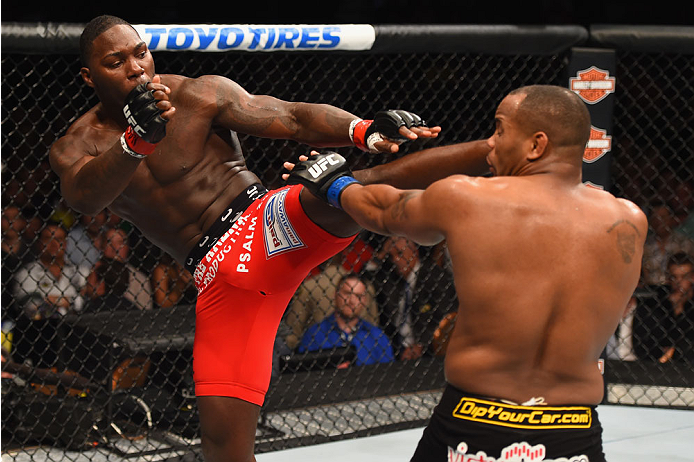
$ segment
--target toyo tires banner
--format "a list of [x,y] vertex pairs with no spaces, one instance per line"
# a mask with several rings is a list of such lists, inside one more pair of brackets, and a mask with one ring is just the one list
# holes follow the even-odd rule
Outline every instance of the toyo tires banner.
[[215,52],[238,51],[260,52],[283,51],[306,51],[335,50],[358,51],[370,50],[375,40],[374,26],[366,25],[342,24],[344,25],[132,25],[146,42],[151,51],[204,51]]

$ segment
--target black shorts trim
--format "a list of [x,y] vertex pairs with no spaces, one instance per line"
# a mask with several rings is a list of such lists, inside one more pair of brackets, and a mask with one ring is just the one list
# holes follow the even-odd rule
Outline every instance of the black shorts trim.
[[263,197],[268,191],[261,183],[255,183],[246,188],[246,190],[238,195],[225,209],[224,213],[213,223],[196,245],[192,248],[187,257],[184,265],[187,270],[192,274],[199,263],[217,241],[235,222],[242,214],[254,201]]
[[411,462],[446,462],[452,460],[476,460],[477,455],[482,454],[490,460],[506,460],[513,453],[541,454],[547,461],[559,459],[575,462],[606,462],[602,449],[602,429],[596,411],[596,406],[575,405],[561,406],[547,406],[543,405],[527,406],[512,404],[495,399],[465,392],[448,384],[445,389],[439,403],[436,407],[412,458]]

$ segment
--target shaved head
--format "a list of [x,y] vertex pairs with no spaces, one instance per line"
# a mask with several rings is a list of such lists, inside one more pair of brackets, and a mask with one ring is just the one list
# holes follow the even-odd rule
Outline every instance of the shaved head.
[[81,62],[84,67],[89,67],[89,60],[91,56],[93,41],[100,35],[112,27],[119,25],[126,25],[132,27],[132,25],[126,21],[118,17],[109,15],[101,15],[91,20],[85,27],[80,37],[80,56]]
[[515,119],[519,126],[529,134],[541,131],[546,133],[551,143],[556,147],[579,147],[583,150],[589,138],[590,132],[590,115],[584,102],[574,93],[564,87],[549,85],[533,85],[519,88],[513,91],[509,95],[525,95],[518,107]]

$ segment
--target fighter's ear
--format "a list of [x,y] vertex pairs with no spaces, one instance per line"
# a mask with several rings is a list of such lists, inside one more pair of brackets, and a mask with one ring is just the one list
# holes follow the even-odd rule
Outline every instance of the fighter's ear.
[[531,149],[526,158],[530,161],[534,161],[542,157],[546,150],[549,140],[547,134],[544,132],[540,131],[532,134],[532,144]]
[[88,86],[93,88],[95,86],[94,85],[89,68],[83,66],[80,70],[80,74],[84,81]]

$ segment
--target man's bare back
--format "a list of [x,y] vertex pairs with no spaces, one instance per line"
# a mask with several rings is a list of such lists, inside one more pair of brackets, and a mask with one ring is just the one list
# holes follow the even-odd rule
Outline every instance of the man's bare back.
[[457,322],[446,353],[445,368],[448,382],[460,389],[487,396],[522,402],[541,395],[550,404],[598,404],[602,398],[603,386],[597,360],[620,318],[638,280],[644,231],[639,210],[631,203],[616,199],[608,193],[582,185],[566,186],[538,175],[530,177],[503,177],[487,179],[453,178],[443,180],[437,188],[439,198],[452,204],[445,223],[447,243],[451,256],[460,305]]

